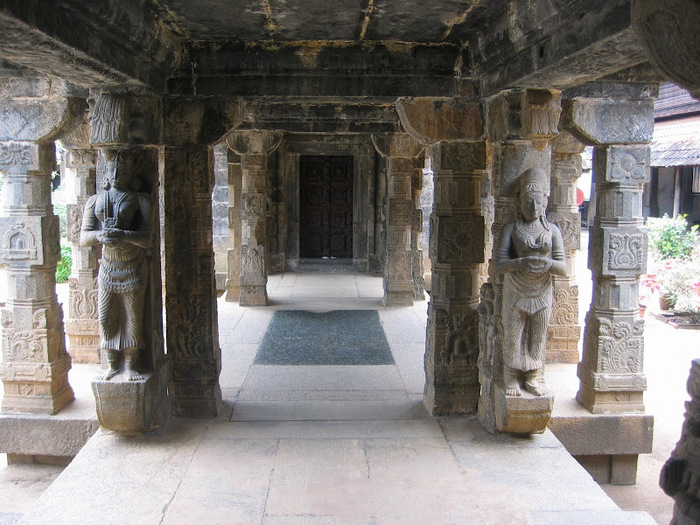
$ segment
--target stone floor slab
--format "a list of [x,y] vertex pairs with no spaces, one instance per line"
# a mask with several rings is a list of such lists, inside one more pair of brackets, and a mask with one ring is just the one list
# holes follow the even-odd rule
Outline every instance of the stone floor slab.
[[278,422],[222,422],[210,425],[206,436],[221,439],[262,439],[271,438],[280,439],[284,438],[293,439],[340,439],[383,438],[402,439],[441,438],[443,435],[439,425],[433,420],[396,420],[394,421],[329,421],[295,422],[284,421]]
[[280,442],[274,472],[272,476],[266,510],[266,516],[329,516],[344,522],[359,523],[368,521],[372,516],[372,497],[367,462],[362,441],[350,439],[318,440],[286,440]]
[[403,399],[398,399],[374,401],[292,401],[286,402],[278,401],[266,402],[244,401],[236,401],[230,421],[278,421],[285,420],[289,421],[306,420],[314,421],[333,420],[383,420],[408,419],[412,417],[412,408],[408,398],[404,395]]
[[274,467],[278,441],[274,439],[237,440],[209,439],[205,437],[202,444],[195,453],[188,467],[184,477],[164,515],[162,525],[189,524],[258,524],[264,511],[268,490],[268,481]]
[[393,365],[355,366],[302,366],[252,365],[244,385],[244,389],[297,390],[395,390],[404,388],[402,380],[397,368]]

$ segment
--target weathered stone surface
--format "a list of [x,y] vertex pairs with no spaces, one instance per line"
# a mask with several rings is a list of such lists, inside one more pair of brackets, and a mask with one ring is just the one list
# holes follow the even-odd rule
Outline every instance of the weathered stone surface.
[[226,139],[228,146],[241,157],[242,184],[241,189],[241,220],[242,234],[241,239],[240,304],[250,306],[262,306],[267,304],[267,293],[266,288],[268,271],[267,267],[269,254],[266,216],[268,197],[267,183],[269,155],[279,147],[282,138],[281,134],[254,131],[248,132],[234,131]]
[[100,424],[105,429],[125,434],[133,434],[147,432],[164,428],[167,424],[170,417],[170,405],[165,386],[169,384],[168,369],[162,368],[157,372],[143,374],[143,378],[138,380],[108,380],[94,380],[92,384],[93,392],[95,396],[97,413]]
[[161,142],[161,129],[158,124],[161,118],[161,103],[157,98],[146,96],[121,95],[96,92],[91,94],[88,100],[90,107],[90,144],[102,147],[120,147],[147,144],[157,144]]
[[162,186],[165,220],[164,229],[165,303],[167,324],[166,343],[173,368],[173,383],[170,387],[176,414],[197,417],[209,417],[217,414],[220,395],[218,380],[221,364],[221,356],[218,340],[216,297],[211,231],[211,180],[209,176],[209,163],[212,159],[206,146],[164,147],[163,156],[165,175]]
[[169,145],[188,144],[195,144],[210,145],[220,140],[225,134],[239,126],[243,119],[245,105],[237,99],[204,98],[188,97],[164,97],[163,102],[163,114],[164,118],[163,139],[164,143]]
[[499,12],[493,23],[480,26],[471,40],[473,44],[470,48],[476,73],[485,78],[485,92],[494,93],[505,88],[518,86],[544,89],[563,88],[582,83],[637,64],[646,60],[645,51],[633,29],[631,2],[611,2],[604,0],[571,3],[537,2],[534,6],[524,3],[511,4],[511,10]]
[[[336,97],[359,96],[388,101],[400,96],[432,96],[447,97],[472,92],[475,82],[471,79],[455,78],[455,64],[463,59],[458,45],[444,42],[434,45],[405,42],[327,42],[319,39],[317,33],[309,38],[310,42],[293,41],[281,46],[270,46],[231,41],[204,42],[190,50],[190,54],[173,77],[168,82],[168,91],[175,94],[196,94],[202,96],[227,96]],[[249,31],[245,28],[235,33],[235,40],[240,40],[241,34]],[[345,24],[335,24],[334,29],[339,30]],[[315,21],[313,27],[322,29]]]
[[654,419],[653,415],[647,414],[607,414],[603,415],[581,414],[563,414],[553,416],[548,426],[566,448],[569,453],[575,456],[632,455],[652,452]]
[[386,158],[387,182],[387,250],[384,271],[384,306],[412,305],[414,296],[414,284],[413,265],[415,261],[415,254],[412,250],[414,216],[419,212],[415,208],[415,201],[413,193],[413,180],[417,177],[424,163],[417,159],[424,149],[420,142],[408,135],[399,134],[391,136],[372,136],[373,143],[378,153]]
[[674,0],[661,3],[651,0],[635,1],[634,8],[634,26],[648,52],[649,59],[656,68],[677,84],[689,90],[696,98],[700,97],[700,56],[698,52],[700,41],[696,30],[699,18],[697,4],[691,0]]
[[479,356],[479,315],[476,308],[478,301],[484,251],[485,221],[482,215],[481,186],[490,163],[490,152],[486,142],[443,142],[433,148],[435,197],[431,217],[430,255],[432,272],[432,289],[428,312],[425,365],[426,379],[424,403],[433,414],[460,414],[476,412],[480,387],[477,360]]
[[686,402],[686,411],[680,439],[661,471],[659,486],[675,501],[672,523],[680,525],[690,524],[697,521],[698,514],[700,510],[700,501],[694,481],[697,475],[698,463],[698,448],[697,419],[700,406],[700,359],[692,362],[687,387],[691,400]]
[[89,439],[99,428],[99,424],[93,412],[92,417],[63,417],[11,414],[0,415],[0,450],[13,454],[32,456],[38,455],[43,456],[66,457],[71,458],[79,452]]
[[160,88],[182,53],[184,43],[176,38],[173,29],[162,21],[166,14],[127,4],[99,0],[89,6],[72,4],[44,6],[30,2],[14,5],[3,10],[0,21],[3,57],[23,66],[68,80],[75,84],[90,87],[112,87],[116,85],[136,87],[152,86]]
[[65,98],[54,98],[49,100],[35,99],[28,99],[2,100],[3,111],[0,117],[0,141],[32,141],[45,140],[56,136],[69,126],[78,115],[79,108],[82,104],[76,100]]
[[563,100],[563,124],[565,128],[585,144],[641,144],[650,142],[653,134],[653,100],[630,100],[590,99]]
[[485,131],[484,116],[484,108],[481,102],[470,99],[457,98],[451,99],[416,98],[401,98],[396,103],[396,108],[402,123],[407,132],[416,139],[425,144],[431,144],[440,141],[447,141],[456,140],[460,141],[477,140],[483,137]]
[[532,141],[536,148],[540,150],[546,146],[547,142],[558,134],[559,120],[561,109],[561,99],[559,94],[548,90],[521,89],[507,91],[493,98],[489,105],[489,139],[494,142],[509,140],[527,139]]
[[554,397],[551,393],[543,396],[533,396],[526,393],[518,397],[501,394],[497,394],[495,406],[496,427],[499,431],[520,434],[544,433],[551,416],[551,412],[554,405]]

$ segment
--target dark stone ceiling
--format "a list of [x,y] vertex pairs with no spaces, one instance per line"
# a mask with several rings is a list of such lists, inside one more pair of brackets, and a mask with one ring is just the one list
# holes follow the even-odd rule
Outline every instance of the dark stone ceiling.
[[471,32],[507,9],[507,0],[304,0],[153,0],[163,12],[168,13],[171,22],[192,39],[202,41],[274,41],[283,42],[306,41],[369,41],[431,43],[465,41]]

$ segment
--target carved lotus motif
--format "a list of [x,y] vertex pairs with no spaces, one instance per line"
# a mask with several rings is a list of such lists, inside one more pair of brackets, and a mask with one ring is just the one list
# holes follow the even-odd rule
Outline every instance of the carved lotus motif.
[[640,182],[644,180],[645,176],[646,162],[646,150],[642,148],[635,149],[629,148],[613,148],[610,149],[611,157],[610,175],[613,180],[622,181],[626,181],[631,180]]

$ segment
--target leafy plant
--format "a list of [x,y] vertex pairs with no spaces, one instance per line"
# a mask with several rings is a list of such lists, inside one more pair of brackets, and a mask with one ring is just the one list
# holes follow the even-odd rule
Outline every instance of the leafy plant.
[[676,219],[669,218],[667,214],[660,218],[655,218],[649,217],[646,223],[649,242],[649,249],[652,255],[660,259],[687,259],[692,255],[697,239],[697,235],[698,225],[688,227],[686,215],[679,215]]
[[56,283],[63,283],[67,281],[69,277],[71,272],[72,260],[72,250],[70,245],[61,245],[61,258],[57,265],[56,272]]

